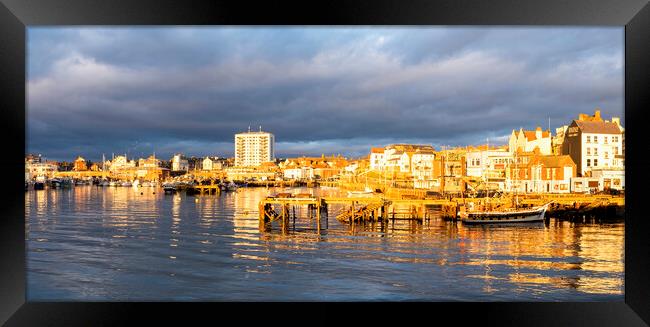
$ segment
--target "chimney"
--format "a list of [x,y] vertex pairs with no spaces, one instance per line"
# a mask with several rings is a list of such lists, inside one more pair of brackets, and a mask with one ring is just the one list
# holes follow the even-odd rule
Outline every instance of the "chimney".
[[535,131],[536,139],[541,139],[542,137],[542,131],[541,127],[538,126]]

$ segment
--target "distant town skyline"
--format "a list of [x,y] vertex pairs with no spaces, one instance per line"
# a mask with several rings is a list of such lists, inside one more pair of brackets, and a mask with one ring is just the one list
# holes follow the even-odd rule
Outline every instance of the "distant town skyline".
[[29,27],[27,33],[27,153],[40,153],[49,159],[70,161],[79,155],[95,161],[113,153],[145,158],[152,153],[168,161],[178,151],[187,155],[234,157],[234,134],[259,127],[276,135],[276,157],[338,155],[353,157],[367,155],[371,148],[396,143],[408,143],[456,146],[484,144],[489,137],[491,144],[506,144],[513,129],[547,128],[550,121],[551,132],[575,119],[579,113],[592,113],[597,106],[605,117],[620,117],[623,126],[624,28],[616,27],[269,27]]

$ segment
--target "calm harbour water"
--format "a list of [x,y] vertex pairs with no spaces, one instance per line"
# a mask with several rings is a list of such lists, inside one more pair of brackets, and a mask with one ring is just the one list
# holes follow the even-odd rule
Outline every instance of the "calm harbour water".
[[[547,223],[506,226],[467,226],[433,217],[430,222],[397,221],[381,228],[380,224],[352,227],[335,220],[339,207],[331,204],[327,227],[318,236],[313,219],[299,218],[286,236],[277,225],[271,232],[259,232],[257,203],[267,195],[277,193],[278,189],[246,188],[216,196],[165,195],[161,189],[149,188],[78,186],[70,189],[26,191],[27,298],[32,301],[72,300],[87,301],[257,301],[421,300],[434,301],[624,301],[624,224],[570,223],[552,219]],[[297,189],[293,192],[310,192],[323,195],[339,193],[336,189]]]

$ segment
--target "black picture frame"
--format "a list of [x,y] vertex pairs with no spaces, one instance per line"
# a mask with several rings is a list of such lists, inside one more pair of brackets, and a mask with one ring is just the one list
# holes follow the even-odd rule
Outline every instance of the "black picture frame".
[[180,1],[76,0],[56,1],[34,0],[0,0],[0,111],[2,115],[5,153],[0,160],[7,186],[0,217],[0,322],[9,326],[38,325],[92,326],[129,324],[138,318],[184,321],[199,316],[217,323],[233,312],[221,303],[25,302],[25,233],[24,200],[19,189],[23,184],[20,177],[24,168],[26,91],[26,30],[28,26],[61,25],[307,25],[570,25],[625,26],[625,114],[627,141],[626,167],[625,282],[625,301],[602,303],[522,303],[426,303],[411,314],[406,306],[381,303],[364,306],[361,315],[355,304],[334,304],[336,309],[291,304],[247,306],[246,322],[271,322],[281,316],[283,321],[297,319],[306,322],[352,322],[346,315],[350,314],[367,322],[373,319],[383,320],[395,316],[402,323],[412,319],[428,319],[425,323],[443,323],[443,318],[452,318],[452,324],[478,322],[482,325],[543,326],[646,326],[650,320],[650,276],[648,266],[650,259],[649,215],[644,213],[642,204],[647,182],[643,169],[650,166],[650,161],[642,156],[647,148],[644,126],[648,120],[650,84],[649,44],[650,38],[650,6],[647,0],[603,1],[585,0],[563,1],[559,0],[421,1],[365,1],[359,0],[304,2],[298,3],[271,1],[254,3],[231,1]]

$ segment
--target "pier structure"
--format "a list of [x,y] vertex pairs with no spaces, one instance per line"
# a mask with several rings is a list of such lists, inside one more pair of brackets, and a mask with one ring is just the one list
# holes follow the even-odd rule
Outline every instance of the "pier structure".
[[328,213],[328,205],[324,198],[319,197],[315,197],[310,194],[306,194],[294,196],[288,193],[284,193],[273,197],[267,197],[259,203],[259,225],[260,231],[270,230],[272,222],[280,221],[283,234],[288,232],[290,223],[290,219],[293,219],[293,224],[295,228],[295,221],[297,217],[296,212],[296,207],[306,206],[308,218],[311,220],[315,218],[316,222],[316,231],[320,234],[322,226],[321,218],[325,218],[325,228],[328,227],[327,217]]
[[[353,224],[360,222],[382,222],[392,219],[415,219],[424,222],[431,217],[427,210],[426,205],[435,205],[443,207],[443,214],[456,215],[456,203],[449,200],[422,200],[404,199],[388,200],[378,197],[360,197],[356,198],[340,197],[316,197],[309,195],[292,195],[287,193],[265,198],[259,204],[259,222],[261,231],[270,230],[272,222],[281,221],[282,231],[287,233],[290,220],[298,218],[295,208],[299,206],[307,206],[308,219],[316,218],[316,228],[319,234],[322,228],[321,218],[327,218],[329,206],[333,204],[344,205],[335,216],[340,222]],[[327,219],[325,219],[325,228],[327,228]]]
[[[309,218],[317,217],[317,229],[320,234],[321,227],[321,217],[326,217],[329,205],[336,204],[343,205],[336,215],[336,219],[341,222],[350,224],[370,222],[384,222],[390,220],[415,220],[424,224],[433,217],[431,208],[438,208],[436,215],[446,220],[457,220],[459,211],[465,210],[470,206],[490,210],[511,206],[513,202],[513,197],[489,198],[465,198],[431,199],[372,197],[315,197],[310,195],[296,196],[287,193],[264,199],[259,204],[260,229],[267,230],[272,222],[281,220],[283,232],[287,232],[290,218],[296,219],[295,206],[307,206]],[[517,202],[523,207],[532,207],[551,202],[547,210],[547,216],[572,221],[584,220],[589,217],[612,218],[622,218],[624,213],[624,197],[607,195],[563,195],[541,194],[520,197]]]
[[202,184],[192,186],[191,188],[192,188],[194,194],[205,195],[218,195],[221,193],[221,189],[219,184],[215,184],[215,180],[211,180],[210,184],[206,185],[200,185]]

